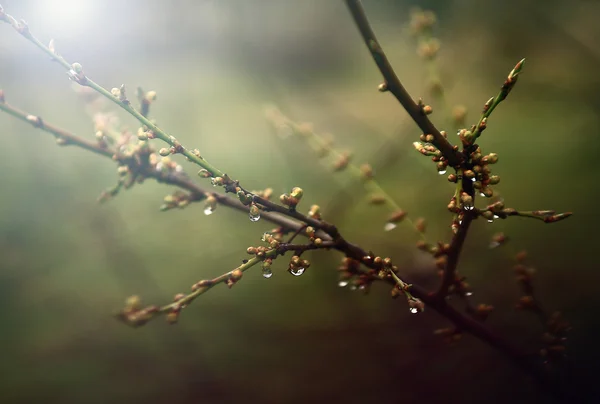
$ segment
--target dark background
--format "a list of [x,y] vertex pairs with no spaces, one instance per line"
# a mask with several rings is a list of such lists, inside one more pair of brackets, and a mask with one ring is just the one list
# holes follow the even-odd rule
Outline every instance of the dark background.
[[[375,287],[368,296],[337,287],[337,254],[313,253],[311,268],[299,279],[289,276],[281,259],[269,281],[253,270],[232,290],[218,286],[183,312],[180,324],[170,327],[160,319],[140,329],[129,329],[110,317],[126,296],[137,293],[148,303],[163,303],[199,279],[213,277],[238,265],[249,245],[258,245],[263,232],[273,227],[264,221],[252,223],[242,214],[221,208],[212,216],[203,216],[201,204],[163,214],[157,210],[168,188],[150,181],[101,206],[94,201],[101,190],[117,181],[113,163],[75,148],[57,148],[49,135],[0,113],[0,339],[2,343],[0,398],[6,403],[27,403],[366,402],[489,403],[549,401],[505,358],[471,336],[450,347],[432,332],[448,323],[431,311],[411,316],[403,299],[392,302],[385,287]],[[303,208],[317,202],[350,240],[393,258],[412,278],[435,280],[432,262],[411,247],[418,238],[409,226],[382,232],[387,210],[367,205],[361,186],[347,174],[332,174],[320,164],[300,138],[280,139],[270,131],[263,113],[265,104],[275,104],[295,120],[313,122],[317,131],[333,133],[340,148],[353,150],[357,163],[371,161],[384,188],[414,217],[428,217],[430,238],[448,240],[450,218],[445,208],[453,189],[411,145],[420,134],[391,96],[376,92],[380,78],[341,0],[217,1],[48,1],[2,0],[6,11],[26,21],[42,42],[54,38],[60,54],[83,65],[88,76],[109,89],[125,83],[132,93],[137,85],[159,92],[152,114],[160,125],[251,188],[273,187],[277,195],[299,185],[305,189]],[[511,270],[511,254],[526,247],[537,270],[536,288],[548,311],[561,310],[573,326],[568,345],[570,387],[592,403],[597,381],[593,377],[598,358],[598,190],[600,58],[599,1],[402,1],[364,0],[366,11],[402,81],[414,97],[427,97],[427,69],[415,53],[416,42],[406,33],[410,9],[416,5],[436,11],[439,22],[435,32],[443,44],[437,68],[445,85],[447,105],[464,104],[470,109],[469,122],[475,121],[483,103],[494,94],[516,61],[528,57],[517,88],[492,116],[480,143],[486,152],[499,152],[500,191],[510,207],[576,212],[569,220],[552,225],[525,219],[475,223],[459,268],[474,287],[474,301],[496,306],[488,325],[525,348],[537,349],[541,328],[532,316],[512,309],[520,293]],[[94,137],[90,115],[60,68],[5,24],[0,27],[0,85],[10,103],[83,136]],[[503,231],[512,239],[506,248],[490,250],[486,247],[493,232]],[[448,107],[432,100],[435,124],[448,129]],[[119,112],[123,123],[135,130],[136,122]],[[197,170],[181,162],[192,175]]]

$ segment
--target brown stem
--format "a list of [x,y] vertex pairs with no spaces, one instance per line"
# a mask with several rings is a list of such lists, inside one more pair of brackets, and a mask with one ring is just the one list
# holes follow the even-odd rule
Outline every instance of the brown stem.
[[380,71],[384,78],[387,90],[391,92],[413,120],[417,124],[424,134],[431,134],[434,138],[433,144],[439,149],[448,162],[449,166],[456,167],[460,166],[463,160],[463,156],[455,149],[433,124],[423,112],[422,107],[417,104],[411,97],[400,81],[386,56],[375,35],[366,16],[360,0],[344,0],[364,41]]
[[435,298],[442,301],[448,294],[448,290],[456,281],[456,271],[462,249],[472,221],[475,215],[466,212],[463,218],[463,220],[456,233],[453,237],[450,246],[447,256],[447,262],[443,273],[442,282],[438,290],[435,294]]

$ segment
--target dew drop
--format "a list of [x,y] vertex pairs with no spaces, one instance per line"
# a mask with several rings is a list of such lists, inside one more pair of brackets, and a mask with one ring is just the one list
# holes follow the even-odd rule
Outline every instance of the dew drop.
[[211,177],[210,180],[211,183],[213,187],[217,187],[218,186],[216,182],[216,178],[215,177]]
[[396,228],[397,226],[396,224],[391,222],[387,222],[384,226],[384,231],[390,231]]
[[249,219],[253,222],[257,222],[260,218],[260,210],[257,205],[253,204],[250,206],[249,213]]
[[499,245],[501,244],[496,241],[492,241],[491,243],[490,241],[489,248],[492,249],[493,249],[499,246],[501,246]]
[[495,221],[492,219],[488,219],[487,221],[488,223],[492,223]]
[[349,283],[349,281],[345,280],[341,280],[338,282],[338,286],[342,288],[347,286]]
[[440,175],[442,175],[446,174],[447,170],[440,170],[442,171],[438,171],[439,176]]
[[485,194],[484,193],[480,193],[481,198],[482,197],[485,197]]
[[163,168],[163,164],[164,163],[161,162],[157,163],[156,167],[156,171],[160,172],[160,170],[161,172]]
[[175,167],[175,171],[179,173],[183,171],[183,167],[181,165],[178,165]]
[[357,286],[355,284],[351,284],[353,285],[350,285],[350,290],[353,291],[357,290]]
[[208,206],[204,209],[204,214],[208,216],[209,215],[211,215],[214,211],[214,209],[212,207]]
[[466,292],[465,295],[465,296],[469,297],[473,295],[473,293],[469,291],[470,292]]
[[472,182],[476,182],[476,178],[474,177],[472,178],[471,179]]
[[411,306],[410,311],[412,314],[416,314],[420,311],[415,307],[412,307]]
[[301,267],[296,267],[298,268],[290,268],[289,271],[292,275],[296,276],[300,276],[301,275],[305,272],[305,268]]
[[271,269],[263,269],[262,276],[266,279],[272,277],[273,273]]
[[498,219],[500,217],[497,215],[493,215],[494,220],[495,219]]

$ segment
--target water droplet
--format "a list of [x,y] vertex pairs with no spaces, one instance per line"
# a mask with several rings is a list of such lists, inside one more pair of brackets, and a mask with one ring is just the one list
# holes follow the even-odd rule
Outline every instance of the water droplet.
[[498,219],[500,217],[497,215],[493,215],[494,220],[495,219]]
[[338,286],[344,288],[342,287],[346,287],[349,283],[349,281],[345,280],[341,280],[338,282]]
[[350,286],[350,290],[353,291],[357,290],[357,286],[355,284],[351,284]]
[[466,296],[468,297],[473,295],[473,293],[469,291],[470,292],[466,292],[465,295]]
[[492,219],[488,219],[488,221],[487,219],[488,223],[492,223],[495,221]]
[[210,180],[211,183],[213,187],[217,187],[218,186],[216,182],[216,178],[215,177],[211,177]]
[[262,276],[267,279],[271,277],[272,277],[273,273],[271,269],[267,268],[268,269],[263,269]]
[[253,204],[250,206],[249,213],[249,217],[252,222],[257,222],[260,218],[260,210],[257,205]]
[[440,175],[442,175],[446,174],[447,170],[443,169],[445,170],[438,171],[439,176]]
[[414,314],[418,313],[420,311],[415,307],[411,307],[410,310],[411,313]]
[[472,178],[471,179],[472,182],[476,182],[476,178],[474,177]]
[[164,163],[161,162],[157,163],[156,167],[156,171],[160,172],[160,170],[161,172],[163,168],[163,164]]
[[397,226],[396,224],[391,222],[387,222],[384,226],[384,231],[390,231],[396,228]]
[[485,197],[485,194],[483,193],[478,194],[482,197]]
[[489,248],[492,249],[493,249],[499,246],[501,246],[499,245],[501,244],[496,241],[492,241],[491,243],[490,241]]
[[214,211],[214,210],[211,206],[207,206],[204,210],[204,214],[208,216],[209,215],[211,215]]
[[175,171],[179,173],[183,171],[183,167],[181,165],[178,165],[175,167]]
[[305,272],[305,268],[301,267],[296,267],[298,268],[290,268],[289,271],[292,275],[296,276],[300,276],[301,275]]

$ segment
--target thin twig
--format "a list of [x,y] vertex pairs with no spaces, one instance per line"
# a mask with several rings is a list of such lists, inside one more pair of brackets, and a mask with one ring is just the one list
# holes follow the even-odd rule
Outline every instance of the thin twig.
[[461,153],[454,149],[448,141],[433,124],[423,112],[422,107],[417,104],[411,97],[400,81],[385,54],[374,33],[366,16],[360,0],[344,0],[361,34],[364,41],[380,71],[384,78],[387,90],[391,92],[413,120],[417,124],[424,134],[431,134],[434,138],[433,144],[439,149],[448,162],[451,167],[459,167],[464,159]]

